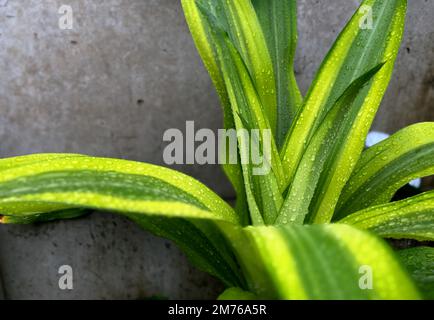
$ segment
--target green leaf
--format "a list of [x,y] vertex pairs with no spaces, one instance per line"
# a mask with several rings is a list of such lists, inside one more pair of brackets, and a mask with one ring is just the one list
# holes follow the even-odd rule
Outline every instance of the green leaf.
[[[347,157],[348,161],[342,168],[343,175],[336,176],[333,180],[338,184],[331,183],[323,197],[322,204],[317,210],[328,215],[332,208],[333,198],[348,174],[356,163],[359,154],[362,150],[364,141],[381,100],[388,84],[403,33],[406,8],[406,0],[365,0],[341,33],[324,60],[288,133],[281,154],[283,164],[286,175],[285,187],[290,184],[303,155],[313,136],[329,110],[349,85],[353,81],[369,70],[382,63],[386,62],[368,86],[360,93],[355,102],[354,110],[360,110],[346,142],[352,144],[341,157]],[[373,29],[359,28],[366,14],[363,8],[371,7],[373,19]]]
[[[245,189],[248,191],[247,196],[252,222],[255,224],[263,224],[263,221],[267,222],[275,219],[278,211],[283,200],[278,185],[278,181],[283,181],[274,175],[280,172],[280,159],[278,155],[274,140],[270,135],[268,136],[271,146],[271,150],[267,151],[263,150],[256,150],[258,154],[262,154],[263,164],[271,167],[267,173],[257,175],[252,171],[255,170],[251,157],[254,151],[251,147],[255,145],[264,145],[266,139],[264,135],[265,131],[269,128],[266,117],[262,114],[260,103],[256,96],[254,88],[249,81],[249,78],[245,76],[246,71],[243,67],[242,61],[238,58],[237,53],[226,41],[228,51],[226,51],[226,56],[230,55],[232,59],[228,61],[222,55],[222,61],[226,62],[224,67],[227,72],[225,77],[233,111],[236,115],[235,120],[237,132],[243,132],[244,129],[250,135],[239,136],[239,145],[242,162],[242,166],[245,184]],[[259,129],[259,137],[257,137],[257,144],[253,143],[252,129]],[[267,153],[271,156],[270,162],[266,161]],[[229,61],[234,61],[235,65],[231,65]],[[241,117],[237,116],[239,113]]]
[[29,155],[14,157],[0,159],[0,174],[1,171],[19,167],[20,166],[28,165],[44,161],[58,159],[71,159],[79,157],[84,157],[84,155],[74,154],[63,154],[48,153],[44,154],[37,154]]
[[144,229],[149,231],[156,235],[172,241],[186,254],[190,262],[201,270],[210,274],[221,280],[227,287],[236,286],[245,286],[245,282],[230,246],[220,231],[220,227],[211,220],[194,219],[169,218],[162,216],[149,216],[145,214],[127,214],[125,215]]
[[337,210],[336,219],[341,218],[353,212],[375,205],[389,202],[397,190],[412,180],[416,178],[427,176],[434,174],[434,122],[428,122],[426,123],[419,123],[408,127],[401,130],[387,139],[379,143],[364,151],[357,165],[340,198]]
[[[51,211],[57,206],[62,209],[66,206],[118,211],[152,232],[176,241],[194,263],[204,270],[220,278],[228,287],[237,287],[250,291],[259,297],[328,299],[343,298],[417,298],[417,293],[385,245],[379,240],[365,233],[343,225],[304,227],[249,227],[244,229],[228,221],[236,219],[236,214],[225,203],[195,180],[184,175],[165,168],[122,160],[95,158],[83,156],[48,160],[10,168],[2,171],[0,178],[0,212],[5,213],[4,222],[10,217],[33,216],[46,210],[46,217],[55,218]],[[373,270],[373,290],[361,290],[358,286],[360,276],[358,272],[361,265],[369,265]],[[241,275],[228,242],[234,246],[236,257],[248,278]],[[394,290],[395,283],[399,283],[402,292]]]
[[359,211],[348,216],[338,222],[353,225],[361,229],[367,229],[385,238],[392,238],[401,239],[399,238],[422,240],[434,240],[434,191],[430,191],[401,201],[375,206]]
[[[0,211],[17,214],[22,211],[21,206],[16,202],[25,203],[25,211],[29,212],[29,205],[35,205],[36,212],[45,206],[52,208],[59,204],[63,206],[84,207],[129,212],[141,212],[145,207],[149,214],[167,212],[176,216],[219,219],[238,224],[239,219],[230,206],[204,185],[190,177],[172,170],[152,165],[122,160],[87,157],[82,156],[74,158],[64,158],[42,161],[1,171],[0,182]],[[170,213],[172,209],[178,213]]]
[[[236,48],[240,55],[256,88],[267,118],[274,133],[276,125],[276,97],[275,82],[272,62],[261,26],[253,6],[250,0],[229,1],[223,0],[196,0],[196,5],[204,13],[214,18],[216,24],[210,27],[215,31],[216,27],[223,29],[228,36],[231,42]],[[216,45],[212,40],[211,44]]]
[[255,295],[250,292],[245,291],[239,288],[233,287],[232,288],[226,289],[218,298],[218,300],[254,300],[258,298]]
[[294,61],[297,44],[297,4],[296,0],[251,0],[254,6],[264,34],[273,64],[276,83],[277,105],[277,122],[276,143],[279,148],[282,145],[286,134],[302,102],[302,97],[295,78],[294,71]]
[[[318,212],[315,211],[316,207],[320,206],[321,194],[325,193],[328,187],[327,181],[341,168],[340,163],[348,161],[340,156],[352,145],[343,143],[350,131],[355,120],[350,113],[357,114],[359,110],[352,110],[353,103],[358,94],[372,77],[380,70],[383,65],[382,63],[355,80],[338,100],[328,113],[316,132],[303,157],[297,170],[292,183],[289,188],[288,194],[283,205],[276,223],[303,223],[307,215],[311,222],[317,222],[318,216]],[[331,214],[327,219],[331,220]],[[323,214],[322,220],[326,219]]]
[[430,247],[418,247],[397,251],[398,255],[402,262],[407,268],[410,274],[415,281],[420,290],[424,296],[424,298],[434,300],[434,248]]
[[[242,229],[234,229],[226,228],[226,233],[234,247],[248,284],[248,290],[260,298],[277,299],[418,299],[419,295],[414,285],[408,275],[398,262],[390,248],[380,239],[372,235],[349,226],[335,224],[331,225],[299,226],[295,225],[260,227],[249,227]],[[371,275],[372,287],[368,280]]]
[[[25,166],[35,165],[35,164],[51,160],[67,160],[72,161],[78,158],[86,157],[84,155],[74,154],[65,154],[47,153],[45,154],[36,154],[0,159],[0,176],[4,170],[5,171]],[[74,218],[85,214],[88,210],[80,209],[68,209],[70,206],[61,206],[55,205],[53,209],[53,216],[62,216],[63,219]],[[37,211],[34,215],[29,214],[25,216],[19,216],[9,217],[10,223],[19,224],[27,224],[39,222],[50,221],[50,216],[40,216]]]
[[[271,134],[265,135],[271,131],[267,116],[264,114],[261,102],[247,69],[240,55],[224,31],[218,24],[215,17],[205,10],[209,23],[214,29],[214,43],[217,49],[221,69],[223,74],[233,113],[239,142],[239,149],[247,199],[251,220],[255,225],[269,223],[275,219],[283,201],[279,185],[283,180],[283,173],[279,155],[275,142]],[[257,172],[258,166],[253,163],[252,154],[260,155],[262,159],[262,168],[269,169],[263,173]],[[254,135],[254,130],[258,130],[256,138]],[[264,149],[267,144],[269,149]]]
[[58,220],[66,220],[78,218],[84,216],[92,211],[88,209],[78,208],[73,208],[71,209],[66,209],[40,213],[31,213],[23,215],[0,216],[0,223],[7,224],[28,224],[41,223],[53,221]]
[[276,90],[273,64],[268,49],[266,40],[254,8],[250,0],[246,0],[230,1],[220,0],[221,5],[224,9],[229,27],[227,31],[230,38],[240,54],[248,70],[261,102],[272,132],[276,133],[277,111]]
[[223,105],[226,109],[230,108],[228,99],[222,75],[218,67],[217,56],[209,36],[209,25],[203,20],[199,9],[195,0],[181,0],[181,2],[186,20],[189,26],[191,33],[203,62],[208,71],[220,97]]
[[[182,5],[186,20],[188,24],[193,38],[199,53],[218,93],[222,104],[224,120],[224,128],[228,130],[235,128],[234,120],[230,104],[223,77],[219,69],[216,50],[212,42],[211,31],[208,22],[203,18],[195,0],[181,0]],[[224,164],[222,166],[225,173],[236,191],[237,197],[237,211],[242,218],[244,224],[247,223],[247,214],[246,199],[242,172],[239,160],[237,164],[231,164],[229,160],[229,155],[226,159],[222,159]],[[228,150],[230,143],[225,141],[223,145],[218,147]],[[230,153],[226,152],[227,156]]]
[[[238,224],[240,219],[230,206],[205,186],[192,178],[178,172],[157,166],[129,161],[80,156],[78,157],[57,157],[22,165],[28,158],[16,158],[4,161],[10,163],[9,169],[1,170],[0,181],[0,212],[3,216],[1,223],[23,223],[27,220],[39,221],[65,218],[64,211],[58,211],[73,208],[85,208],[118,212],[137,222],[142,226],[155,233],[175,241],[198,267],[220,278],[226,285],[239,286],[243,281],[229,248],[214,223],[220,221]],[[13,166],[13,161],[20,165]]]

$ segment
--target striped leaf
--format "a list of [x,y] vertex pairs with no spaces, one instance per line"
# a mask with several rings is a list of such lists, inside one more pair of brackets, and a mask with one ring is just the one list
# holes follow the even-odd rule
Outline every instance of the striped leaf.
[[276,223],[304,223],[307,215],[310,222],[315,222],[319,218],[318,214],[315,210],[321,199],[321,194],[324,193],[328,186],[327,181],[333,176],[340,166],[339,163],[347,161],[347,158],[339,158],[338,154],[343,154],[350,145],[343,143],[350,131],[355,119],[351,114],[357,114],[358,110],[351,110],[354,104],[354,100],[370,79],[379,71],[383,64],[381,64],[355,80],[338,100],[334,107],[330,110],[318,129],[305,152],[292,182]]
[[[224,129],[235,129],[235,125],[230,104],[223,77],[218,65],[218,61],[216,49],[213,44],[211,34],[211,28],[207,20],[203,18],[196,0],[182,0],[181,2],[186,20],[188,24],[197,49],[219,95],[223,110],[224,122]],[[231,164],[227,156],[223,161],[223,169],[234,188],[237,195],[237,211],[243,218],[243,220],[247,220],[246,205],[246,199],[242,172],[239,160],[237,164]],[[219,147],[226,150],[225,154],[229,154],[227,151],[230,147],[228,142],[225,142]]]
[[382,142],[371,147],[364,152],[344,190],[340,198],[336,215],[336,219],[341,218],[353,212],[375,205],[389,202],[397,190],[412,180],[416,178],[432,175],[434,174],[434,122],[426,122],[413,125],[403,129]]
[[[256,89],[268,121],[274,133],[275,131],[277,118],[276,107],[276,96],[274,70],[271,58],[267,47],[267,43],[265,38],[259,21],[253,6],[250,0],[227,1],[225,0],[195,0],[196,6],[205,13],[214,17],[216,24],[226,32],[231,42],[235,47],[241,56]],[[210,29],[216,29],[214,24]],[[215,45],[213,41],[210,42]]]
[[[247,197],[252,221],[255,224],[261,224],[275,218],[283,200],[279,188],[278,181],[283,181],[276,177],[276,173],[281,172],[280,159],[273,139],[270,135],[271,150],[267,151],[271,153],[271,162],[267,163],[265,150],[255,150],[261,154],[265,165],[271,166],[272,170],[264,174],[255,175],[251,157],[253,151],[250,146],[255,145],[259,146],[264,144],[265,138],[264,134],[265,130],[270,129],[265,117],[263,116],[260,103],[251,84],[241,61],[238,57],[236,52],[229,42],[226,42],[227,47],[226,56],[230,55],[233,59],[229,60],[221,59],[226,63],[223,67],[227,73],[226,74],[227,86],[235,119],[237,132],[241,132],[246,129],[249,136],[239,136],[239,147],[241,155],[241,159],[246,159],[242,165],[246,191],[248,191]],[[253,143],[252,129],[259,129],[259,133],[260,137],[257,137],[257,143]],[[230,61],[236,62],[232,65]]]
[[280,148],[283,143],[284,139],[292,121],[294,118],[302,101],[302,97],[295,78],[294,71],[294,61],[297,44],[297,5],[296,0],[251,0],[254,6],[258,16],[267,44],[273,64],[276,84],[277,106],[277,116],[276,143]]
[[372,207],[359,211],[350,215],[338,222],[352,225],[361,229],[367,229],[385,238],[399,238],[422,240],[434,240],[434,191],[432,191],[400,201]]
[[[222,70],[234,117],[239,141],[239,149],[247,198],[251,220],[255,224],[269,223],[275,219],[283,201],[279,182],[283,182],[283,173],[278,151],[272,135],[265,135],[271,128],[262,106],[261,100],[250,77],[246,66],[237,50],[230,40],[226,33],[220,26],[216,17],[209,12],[203,11],[214,31],[214,43],[217,49],[220,66]],[[255,173],[259,167],[253,163],[252,154],[260,155],[262,159],[262,167],[267,168],[266,172]],[[253,130],[258,130],[258,136],[254,137]],[[269,145],[269,150],[265,150],[265,145]],[[244,131],[247,135],[240,135]]]
[[[222,280],[228,288],[220,299],[420,299],[418,291],[392,251],[384,242],[364,229],[372,231],[384,237],[434,240],[434,191],[395,203],[385,204],[399,187],[415,177],[433,174],[433,124],[422,124],[405,129],[385,142],[361,154],[366,136],[389,81],[402,36],[407,0],[365,0],[340,35],[322,64],[303,102],[294,77],[293,65],[297,36],[295,0],[181,0],[187,21],[199,52],[218,92],[223,106],[225,129],[237,129],[239,164],[225,165],[224,169],[238,194],[237,212],[214,193],[196,180],[175,171],[151,165],[122,160],[107,159],[68,154],[37,155],[0,160],[0,223],[29,223],[75,218],[93,209],[117,212],[131,219],[147,230],[176,242],[195,265]],[[399,254],[420,287],[430,294],[432,287],[432,252],[425,248]],[[299,224],[330,222],[337,205],[342,224],[305,226]],[[373,27],[363,24],[367,13],[373,17]],[[254,153],[263,158],[260,166],[250,159]],[[262,173],[256,173],[261,165],[272,169]],[[222,147],[228,150],[229,145],[226,141]]]
[[381,239],[349,226],[335,224],[331,225],[302,226],[294,225],[259,227],[250,227],[227,232],[247,279],[249,291],[260,298],[277,299],[418,299],[419,294],[407,274],[398,262],[390,248]]
[[[418,293],[387,247],[379,239],[345,225],[311,226],[250,227],[244,228],[235,224],[237,216],[227,205],[210,191],[192,179],[168,169],[122,160],[105,159],[80,156],[45,160],[2,170],[0,180],[0,212],[4,213],[3,222],[12,222],[15,218],[24,216],[54,219],[53,212],[55,208],[76,207],[93,208],[120,212],[150,231],[173,240],[184,250],[193,262],[202,269],[218,277],[229,287],[236,287],[250,292],[259,298],[308,299],[391,299],[395,298],[406,299],[418,298]],[[359,272],[364,265],[372,269],[372,290],[359,289],[363,276]],[[183,205],[188,205],[190,210],[184,211]],[[394,290],[398,282],[401,290]]]
[[79,157],[84,157],[83,155],[75,154],[60,154],[52,153],[54,154],[47,153],[45,154],[36,154],[0,159],[0,172],[4,170],[15,168],[21,166],[28,165],[39,162],[44,161],[58,159],[71,159]]
[[272,62],[261,26],[252,4],[250,0],[227,1],[221,0],[222,5],[225,9],[228,20],[230,38],[235,45],[242,57],[249,71],[256,89],[261,100],[263,108],[273,133],[276,133],[277,113],[277,107],[274,70]]
[[[360,93],[355,102],[355,110],[360,110],[354,123],[350,134],[345,142],[350,144],[345,154],[339,156],[348,159],[347,163],[341,164],[341,168],[330,184],[326,190],[318,210],[323,211],[328,215],[332,206],[333,199],[357,161],[359,154],[362,150],[364,141],[389,81],[403,32],[406,8],[406,0],[365,0],[341,33],[324,60],[288,133],[281,154],[286,176],[286,185],[290,184],[303,155],[311,139],[328,112],[350,83],[375,66],[385,62],[384,66],[367,87]],[[360,28],[365,20],[366,12],[365,8],[370,8],[373,16],[373,28]]]
[[407,268],[410,274],[415,281],[420,290],[423,294],[424,298],[434,300],[434,248],[430,247],[415,247],[417,248],[412,248],[398,251],[398,255],[402,262]]
[[[96,208],[105,207],[109,210],[129,212],[141,211],[143,207],[148,206],[149,214],[166,211],[170,214],[170,207],[177,207],[178,214],[192,217],[220,219],[234,223],[238,223],[239,219],[230,206],[205,186],[192,178],[172,170],[152,165],[122,160],[77,156],[36,162],[26,165],[22,165],[0,171],[0,186],[1,190],[0,211],[18,214],[22,211],[21,206],[13,203],[17,202],[35,205],[36,211],[43,210],[44,206],[50,207],[60,203],[67,206]],[[27,213],[30,207],[26,207]]]
[[[198,267],[220,278],[225,283],[230,286],[243,284],[231,252],[214,223],[220,221],[238,224],[239,218],[232,208],[206,187],[192,178],[172,170],[152,165],[121,160],[76,156],[55,157],[43,155],[3,160],[3,166],[8,168],[0,170],[0,212],[3,216],[1,223],[19,223],[69,218],[67,209],[84,208],[118,212],[130,218],[152,232],[175,241]],[[18,166],[13,166],[14,161]]]

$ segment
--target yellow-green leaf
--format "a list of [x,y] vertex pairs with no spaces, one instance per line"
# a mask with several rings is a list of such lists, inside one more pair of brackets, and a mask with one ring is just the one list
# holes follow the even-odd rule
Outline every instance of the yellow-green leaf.
[[[235,128],[234,120],[227,92],[225,86],[224,80],[218,65],[218,60],[216,50],[212,41],[210,26],[207,21],[203,18],[196,0],[183,0],[181,1],[185,17],[189,27],[196,46],[204,64],[207,69],[219,95],[222,105],[224,120],[224,128],[229,130]],[[245,204],[246,200],[242,173],[240,164],[230,164],[228,158],[222,160],[224,164],[222,166],[225,173],[236,191],[237,197],[237,211],[244,221],[247,219],[247,209]],[[228,150],[229,146],[228,141],[219,147]],[[205,0],[201,2],[209,2]]]
[[234,247],[248,284],[248,290],[260,298],[277,299],[416,299],[420,298],[419,294],[409,276],[399,263],[391,249],[380,239],[368,233],[349,226],[336,224],[332,225],[298,226],[294,225],[259,227],[248,227],[244,229],[234,229],[226,228],[226,233]]
[[302,97],[295,78],[294,69],[294,61],[297,44],[297,5],[296,0],[253,0],[252,2],[258,15],[274,67],[274,72],[276,84],[277,108],[276,144],[279,148],[283,144],[285,136],[302,102]]
[[397,190],[412,180],[416,178],[427,176],[434,174],[434,122],[427,122],[415,124],[401,130],[387,139],[379,143],[364,151],[351,177],[347,183],[340,198],[335,219],[339,219],[353,212],[375,205],[389,202]]
[[238,286],[243,284],[243,278],[240,274],[231,252],[215,222],[224,221],[228,223],[239,224],[239,217],[230,206],[209,189],[194,179],[176,171],[152,165],[130,161],[70,155],[60,156],[42,155],[2,160],[0,172],[0,212],[2,223],[26,223],[75,217],[74,208],[84,208],[118,212],[135,221],[144,228],[174,241],[181,247],[198,267],[220,278],[227,285]]
[[[302,157],[315,132],[327,113],[344,91],[353,81],[372,68],[384,62],[386,63],[371,82],[359,95],[355,102],[360,111],[348,137],[345,143],[349,145],[345,152],[341,156],[348,159],[348,163],[341,164],[341,168],[333,179],[336,183],[331,183],[322,197],[322,203],[318,208],[319,212],[324,211],[328,216],[331,209],[330,202],[342,186],[346,176],[352,170],[363,147],[363,143],[388,84],[402,36],[406,10],[406,0],[365,0],[341,33],[324,60],[287,135],[281,154],[282,160],[286,175],[286,186],[290,184]],[[372,28],[362,27],[366,13],[365,8],[370,8],[373,18]]]
[[399,201],[372,207],[356,212],[340,220],[339,223],[343,223],[353,225],[361,229],[367,229],[385,238],[398,238],[425,240],[434,240],[434,190],[423,194]]
[[[381,69],[382,64],[370,70],[352,83],[328,113],[313,137],[304,154],[289,189],[285,200],[276,223],[292,223],[315,222],[320,218],[316,209],[321,203],[321,195],[326,192],[329,185],[327,182],[335,173],[339,168],[339,163],[348,161],[340,156],[349,145],[342,142],[346,138],[355,119],[351,114],[357,114],[359,110],[352,110],[354,104],[354,100],[358,94],[372,77]],[[321,214],[323,222],[330,222],[325,220],[323,211]],[[335,203],[338,201],[336,195]],[[327,216],[331,219],[331,214]],[[305,221],[307,216],[308,221]]]

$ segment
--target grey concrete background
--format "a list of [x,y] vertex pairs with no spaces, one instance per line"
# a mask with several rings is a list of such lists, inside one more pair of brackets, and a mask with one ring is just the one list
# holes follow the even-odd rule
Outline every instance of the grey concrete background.
[[[0,157],[39,152],[77,152],[101,156],[116,157],[162,164],[162,133],[169,128],[184,128],[186,120],[195,120],[196,126],[216,129],[221,126],[221,115],[218,100],[191,40],[178,0],[95,0],[91,1],[69,0],[0,0]],[[93,298],[100,299],[121,298],[140,299],[158,295],[174,298],[214,298],[221,288],[217,282],[188,265],[185,258],[172,244],[140,230],[132,223],[109,214],[99,213],[79,220],[34,226],[1,226],[0,231],[0,272],[6,298]],[[375,128],[391,133],[404,126],[416,122],[434,120],[434,28],[432,24],[434,1],[413,1],[409,2],[407,29],[392,82],[375,123]],[[299,0],[300,42],[296,64],[296,74],[304,93],[307,89],[316,69],[335,38],[360,1],[353,0]],[[196,177],[225,197],[230,199],[234,194],[217,166],[183,166],[177,168]],[[63,264],[72,265],[74,272],[74,290],[65,292],[58,289],[58,267]],[[58,26],[58,8],[63,4],[70,4],[74,11],[74,30],[60,30]]]

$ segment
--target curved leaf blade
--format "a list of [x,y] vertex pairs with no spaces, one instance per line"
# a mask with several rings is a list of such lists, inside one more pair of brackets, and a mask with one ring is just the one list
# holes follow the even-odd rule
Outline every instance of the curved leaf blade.
[[[235,128],[234,118],[233,117],[228,95],[222,74],[219,68],[218,59],[216,49],[212,41],[211,28],[206,19],[203,18],[196,0],[182,0],[181,2],[186,20],[197,49],[219,95],[223,110],[224,122],[224,128],[228,130]],[[248,218],[245,205],[246,199],[242,172],[240,164],[230,164],[229,157],[227,156],[226,159],[222,159],[224,164],[222,166],[224,171],[234,188],[237,195],[237,211],[244,221]],[[220,146],[226,153],[228,155],[229,141]]]
[[282,145],[291,123],[294,119],[297,112],[302,102],[302,97],[295,78],[294,69],[294,61],[297,44],[297,0],[253,0],[252,2],[255,9],[264,34],[273,64],[276,84],[277,106],[277,116],[276,143],[279,148]]
[[346,138],[355,119],[349,116],[351,112],[358,113],[351,108],[358,94],[368,82],[381,68],[383,64],[381,64],[355,80],[338,100],[328,113],[312,139],[304,154],[298,167],[293,181],[288,190],[287,196],[278,217],[275,223],[305,223],[306,217],[312,222],[316,222],[317,216],[315,209],[322,197],[314,195],[324,193],[328,186],[327,182],[335,173],[338,170],[340,162],[346,162],[347,159],[340,156],[349,145],[343,143]]
[[[176,207],[179,214],[183,212],[191,218],[198,217],[219,219],[238,224],[239,219],[230,206],[205,186],[196,180],[181,173],[165,168],[148,164],[122,160],[81,156],[73,158],[61,158],[23,165],[2,171],[0,178],[1,197],[0,202],[0,210],[19,214],[21,209],[17,203],[52,206],[58,204],[65,206],[74,206],[130,212],[142,211],[145,207],[154,213],[168,212]],[[166,201],[169,207],[163,207]],[[30,211],[28,206],[25,211]]]
[[225,10],[229,28],[227,31],[232,42],[238,50],[249,72],[255,87],[262,103],[263,109],[268,121],[274,135],[276,131],[277,113],[276,90],[273,64],[269,52],[264,34],[254,8],[250,0],[226,1],[221,1],[222,6]]
[[427,122],[412,125],[399,131],[387,139],[379,143],[364,151],[340,198],[337,210],[336,219],[341,218],[353,212],[375,205],[385,203],[390,201],[397,190],[412,180],[416,178],[427,176],[434,174],[434,122]]
[[76,154],[67,154],[47,153],[42,154],[35,154],[20,156],[6,158],[0,159],[0,171],[16,168],[20,166],[28,165],[40,162],[57,159],[71,159],[79,157],[85,157],[84,155]]
[[[267,44],[258,17],[250,0],[229,1],[221,0],[195,0],[196,5],[202,13],[213,17],[215,25],[211,26],[211,29],[221,28],[225,32],[240,55],[254,84],[266,115],[274,134],[276,125],[276,96],[274,72],[272,61],[268,49]],[[215,42],[211,40],[212,45],[215,46]],[[209,24],[211,19],[207,19]]]
[[[223,74],[235,122],[235,127],[238,140],[239,150],[248,206],[252,222],[256,225],[267,223],[275,219],[283,201],[280,187],[283,180],[283,173],[279,155],[273,136],[265,133],[271,132],[270,125],[255,87],[241,56],[236,49],[225,32],[218,24],[216,17],[205,11],[208,20],[214,31],[214,43],[217,49],[220,66]],[[255,173],[258,169],[253,160],[253,155],[258,155],[262,160],[261,169],[268,169],[261,173]],[[258,136],[253,135],[256,129]]]
[[33,162],[23,165],[29,158],[16,158],[8,161],[12,163],[16,161],[19,165],[1,171],[0,180],[0,210],[2,223],[26,223],[75,217],[78,213],[73,208],[84,208],[118,212],[137,222],[141,226],[156,234],[175,241],[198,267],[218,277],[229,286],[238,286],[243,284],[243,278],[240,274],[235,260],[218,227],[214,225],[216,221],[238,224],[238,216],[226,203],[210,190],[194,179],[172,170],[152,165],[129,161],[81,156],[77,157],[46,157],[42,155],[38,159],[49,159],[44,161]]
[[[301,159],[315,132],[327,113],[348,86],[353,81],[369,70],[382,63],[386,62],[382,69],[359,95],[355,104],[360,111],[352,129],[351,140],[351,147],[347,151],[348,160],[351,155],[353,160],[348,162],[345,174],[354,166],[359,154],[362,150],[364,141],[390,79],[394,63],[403,33],[406,8],[406,0],[393,0],[389,1],[375,0],[365,0],[341,33],[324,60],[287,135],[281,154],[282,162],[285,169],[286,177],[285,186],[290,184]],[[373,29],[363,29],[359,26],[364,20],[366,7],[371,8],[374,19]],[[328,216],[328,200],[332,198],[340,185],[333,185],[329,187],[330,192],[324,195],[324,206]]]
[[398,255],[402,262],[407,268],[410,274],[423,294],[424,298],[434,300],[434,248],[430,247],[418,247],[397,251]]
[[368,208],[357,212],[343,218],[339,223],[349,224],[361,229],[369,230],[384,238],[406,239],[425,240],[434,240],[434,190],[426,193],[403,200]]
[[[325,225],[305,226],[293,225],[261,227],[248,227],[244,229],[226,230],[226,234],[233,244],[248,284],[248,290],[260,298],[283,299],[416,299],[420,298],[417,290],[406,272],[401,266],[390,248],[380,239],[372,235],[349,226],[348,225]],[[367,290],[364,286],[363,274],[359,271],[371,268],[372,274],[372,289]],[[399,286],[400,290],[395,289]]]

